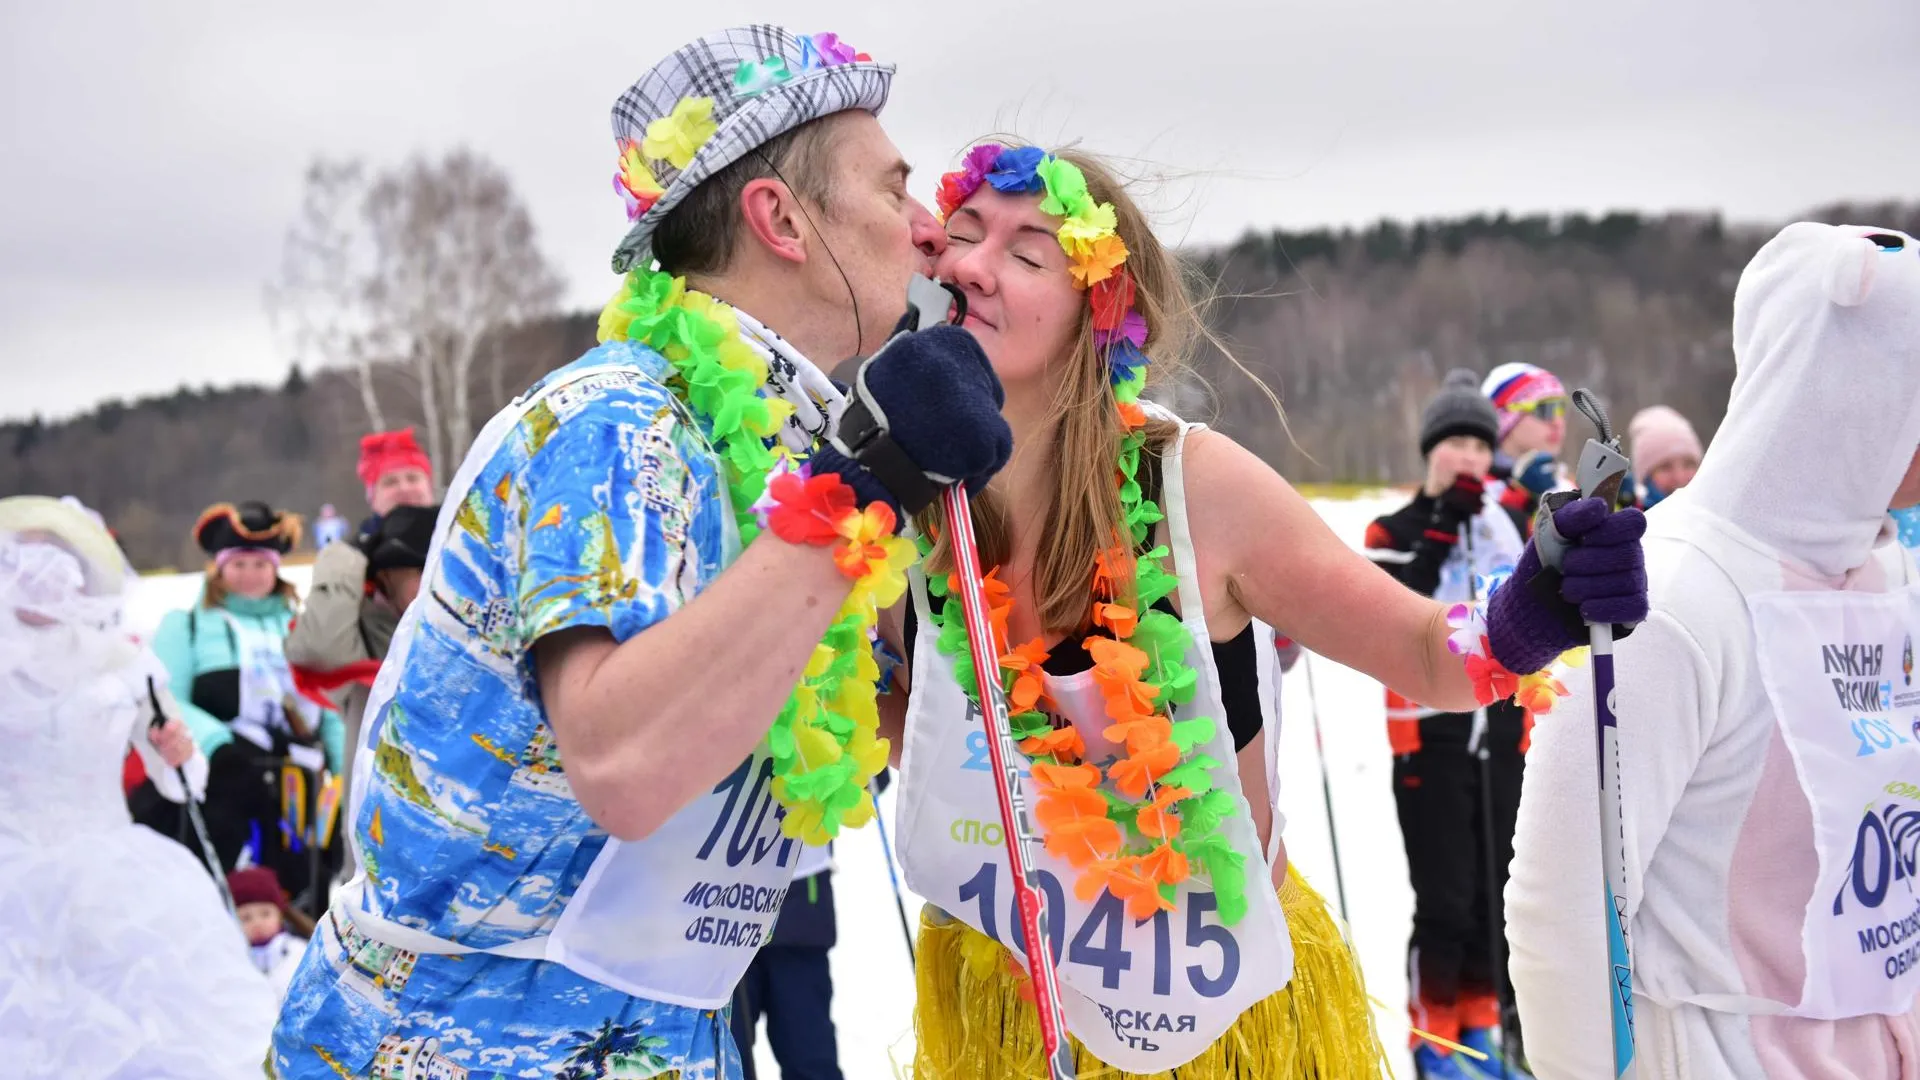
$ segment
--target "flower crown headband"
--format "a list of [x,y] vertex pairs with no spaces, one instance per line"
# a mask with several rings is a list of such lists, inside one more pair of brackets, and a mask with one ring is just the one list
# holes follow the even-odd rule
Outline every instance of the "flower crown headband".
[[1129,253],[1116,230],[1116,214],[1111,203],[1096,203],[1090,194],[1084,174],[1075,164],[1034,147],[1011,147],[990,142],[973,148],[964,158],[961,169],[943,175],[936,197],[943,222],[985,183],[1003,193],[1043,193],[1040,210],[1063,218],[1056,238],[1071,261],[1069,269],[1077,288],[1089,291],[1095,345],[1106,354],[1114,386],[1131,381],[1148,360],[1142,350],[1149,332],[1145,319],[1135,308],[1136,284],[1124,265]]

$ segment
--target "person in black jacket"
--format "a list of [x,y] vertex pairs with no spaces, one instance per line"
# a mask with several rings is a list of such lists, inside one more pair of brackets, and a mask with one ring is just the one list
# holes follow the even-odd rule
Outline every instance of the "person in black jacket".
[[[1388,719],[1394,790],[1415,898],[1414,926],[1409,948],[1411,1026],[1496,1056],[1492,1030],[1501,1025],[1504,972],[1494,972],[1494,944],[1504,932],[1498,904],[1512,856],[1512,836],[1521,788],[1525,726],[1523,711],[1504,701],[1478,713],[1439,713],[1388,692]],[[1365,538],[1369,556],[1409,588],[1444,602],[1472,602],[1485,590],[1477,579],[1510,571],[1524,547],[1525,511],[1506,505],[1506,484],[1488,478],[1500,422],[1471,371],[1452,372],[1423,413],[1419,444],[1428,469],[1424,485],[1407,506],[1372,523]],[[1498,1057],[1476,1063],[1416,1037],[1415,1058],[1422,1076],[1448,1079],[1502,1074]]]

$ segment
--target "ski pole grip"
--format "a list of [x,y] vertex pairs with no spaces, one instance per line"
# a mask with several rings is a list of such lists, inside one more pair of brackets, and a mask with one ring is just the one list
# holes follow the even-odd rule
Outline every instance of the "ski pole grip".
[[1557,570],[1561,568],[1568,542],[1554,526],[1553,515],[1560,509],[1581,497],[1597,497],[1602,499],[1611,511],[1630,464],[1625,456],[1600,441],[1590,439],[1584,446],[1576,472],[1577,487],[1574,491],[1553,492],[1543,497],[1535,519],[1535,545],[1543,566]]

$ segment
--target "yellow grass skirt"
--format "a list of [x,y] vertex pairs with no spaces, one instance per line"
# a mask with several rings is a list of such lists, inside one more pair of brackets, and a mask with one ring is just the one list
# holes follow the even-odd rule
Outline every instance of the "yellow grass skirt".
[[[1290,866],[1279,893],[1296,956],[1290,984],[1247,1009],[1225,1033],[1195,1059],[1171,1071],[1142,1076],[1107,1066],[1073,1039],[1074,1057],[1080,1080],[1100,1077],[1115,1080],[1359,1080],[1382,1075],[1384,1060],[1357,960],[1320,895]],[[1020,994],[1020,978],[1008,966],[1009,952],[998,943],[928,904],[922,916],[918,939],[915,1080],[1043,1080],[1047,1077],[1035,1007]]]

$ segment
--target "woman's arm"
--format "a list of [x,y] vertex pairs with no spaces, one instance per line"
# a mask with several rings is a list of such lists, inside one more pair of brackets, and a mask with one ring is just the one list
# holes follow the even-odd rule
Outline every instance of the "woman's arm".
[[1413,700],[1437,709],[1464,711],[1477,707],[1472,686],[1462,663],[1446,646],[1451,631],[1442,606],[1409,590],[1338,539],[1302,497],[1271,468],[1229,438],[1209,431],[1188,436],[1184,458],[1186,499],[1210,625],[1233,627],[1250,614],[1313,651],[1364,673]]

